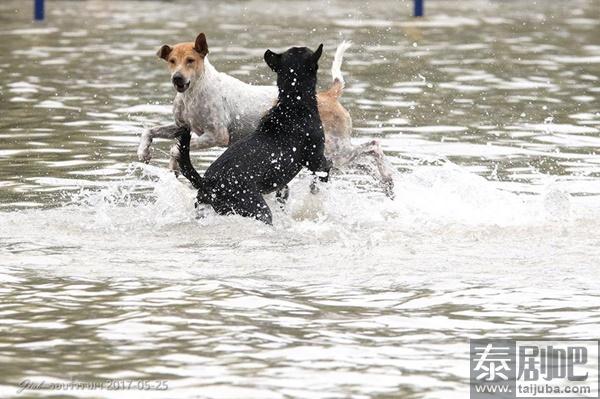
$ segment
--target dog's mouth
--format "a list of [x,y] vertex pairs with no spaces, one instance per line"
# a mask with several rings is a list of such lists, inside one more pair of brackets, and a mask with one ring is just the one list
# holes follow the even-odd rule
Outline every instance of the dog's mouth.
[[190,82],[182,83],[184,82],[174,82],[173,84],[178,93],[182,93],[186,91],[189,87],[190,86]]

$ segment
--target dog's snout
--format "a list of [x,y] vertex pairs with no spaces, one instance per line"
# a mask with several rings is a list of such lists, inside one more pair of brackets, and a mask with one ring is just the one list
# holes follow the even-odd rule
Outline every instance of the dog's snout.
[[187,81],[181,73],[177,72],[172,77],[172,82],[178,92],[184,92],[189,86],[189,81]]
[[172,80],[173,84],[178,85],[182,85],[185,83],[185,79],[184,78],[181,74],[177,73],[173,75]]

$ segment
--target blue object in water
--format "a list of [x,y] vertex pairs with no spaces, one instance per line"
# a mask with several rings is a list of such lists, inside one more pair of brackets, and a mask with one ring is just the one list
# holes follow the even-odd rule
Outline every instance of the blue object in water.
[[414,0],[414,15],[415,17],[419,17],[423,16],[424,12],[424,4],[423,6],[424,0]]
[[34,16],[35,20],[43,20],[44,18],[44,0],[34,0]]

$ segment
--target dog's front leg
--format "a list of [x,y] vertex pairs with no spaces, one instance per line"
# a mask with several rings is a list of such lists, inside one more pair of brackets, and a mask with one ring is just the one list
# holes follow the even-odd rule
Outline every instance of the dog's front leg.
[[[201,134],[192,134],[190,145],[190,150],[199,150],[206,149],[218,146],[229,146],[229,134],[227,128],[223,127],[212,130],[206,130]],[[171,146],[170,153],[171,156],[169,164],[169,168],[174,171],[178,171],[179,148],[177,144]]]
[[175,124],[171,124],[167,125],[164,125],[151,128],[143,132],[141,136],[137,154],[140,161],[147,162],[151,159],[151,151],[150,147],[154,138],[164,138],[173,139],[180,136],[184,131],[189,131],[189,127],[182,126]]
[[312,194],[316,194],[320,191],[317,185],[317,177],[320,182],[328,182],[329,177],[332,166],[332,162],[323,155],[320,158],[316,157],[307,164],[308,169],[316,175],[313,179],[310,185],[310,190]]
[[310,171],[317,175],[321,182],[327,182],[329,178],[330,171],[332,167],[332,162],[323,155],[321,157],[317,157],[308,162],[307,166]]

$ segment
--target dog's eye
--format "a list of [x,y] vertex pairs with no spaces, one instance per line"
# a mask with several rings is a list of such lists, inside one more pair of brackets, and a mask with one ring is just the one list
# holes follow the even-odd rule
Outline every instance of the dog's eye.
[[174,59],[170,59],[169,62],[170,64],[175,65],[175,63],[176,63]]
[[187,64],[192,64],[196,61],[192,58],[190,58],[186,60]]

